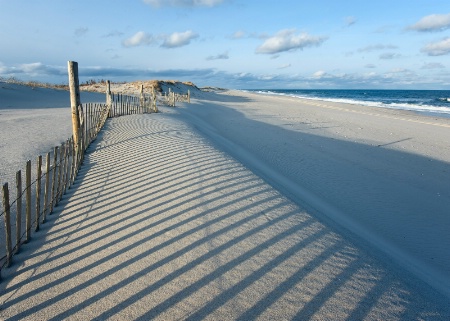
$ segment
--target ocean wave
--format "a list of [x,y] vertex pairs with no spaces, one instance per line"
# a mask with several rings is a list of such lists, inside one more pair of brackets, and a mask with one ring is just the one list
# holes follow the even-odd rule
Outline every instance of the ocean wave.
[[[433,114],[437,116],[450,117],[450,98],[438,98],[422,97],[415,91],[391,91],[387,90],[383,91],[374,91],[377,95],[373,94],[369,91],[353,91],[349,90],[345,91],[327,91],[328,97],[318,96],[316,91],[307,94],[292,90],[252,90],[251,92],[261,94],[282,96],[319,101],[325,101],[382,108],[387,108],[391,109],[404,110],[429,114]],[[408,97],[412,93],[417,97]],[[353,95],[358,97],[347,97]],[[336,97],[331,97],[332,93]],[[386,97],[379,97],[383,95]]]

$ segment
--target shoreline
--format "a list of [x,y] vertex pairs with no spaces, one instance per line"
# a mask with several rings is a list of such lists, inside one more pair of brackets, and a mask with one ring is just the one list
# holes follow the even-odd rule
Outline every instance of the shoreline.
[[[413,105],[395,103],[395,104],[386,103],[380,100],[361,100],[350,98],[349,99],[333,97],[328,98],[326,97],[308,97],[293,93],[286,93],[291,90],[277,89],[273,89],[271,90],[239,90],[239,91],[263,95],[283,97],[289,97],[307,100],[328,102],[335,103],[340,103],[352,105],[363,106],[386,109],[410,111],[422,115],[427,115],[433,117],[433,116],[441,118],[450,118],[450,98],[446,98],[449,102],[442,105],[443,106],[421,105],[411,104]],[[446,112],[437,110],[438,107],[445,108],[449,108]],[[426,92],[440,92],[444,90],[429,90]],[[335,90],[338,91],[359,91],[357,90]],[[380,91],[378,90],[360,90],[363,91]],[[320,91],[335,91],[333,90],[317,90]],[[304,91],[294,89],[291,91]],[[416,90],[418,92],[427,90]],[[391,90],[395,92],[400,90]],[[406,90],[409,91],[415,91],[413,90]],[[450,90],[448,94],[450,95]]]

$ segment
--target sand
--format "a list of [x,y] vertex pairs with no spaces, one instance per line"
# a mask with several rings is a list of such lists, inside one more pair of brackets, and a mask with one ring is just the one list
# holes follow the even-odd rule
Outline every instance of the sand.
[[231,92],[228,99],[224,98],[220,104],[200,103],[180,112],[185,117],[190,117],[194,123],[222,147],[301,205],[310,207],[323,219],[338,223],[404,264],[443,291],[450,295],[450,217],[447,212],[450,207],[450,147],[444,138],[450,135],[450,119],[428,117],[404,111],[373,108],[355,105],[313,101],[284,97],[263,97],[249,93]]
[[[70,99],[68,91],[55,89],[33,87],[10,83],[0,82],[0,184],[8,182],[11,190],[15,184],[15,173],[20,170],[24,173],[27,160],[32,160],[33,168],[38,155],[44,155],[55,147],[66,141],[72,134]],[[82,92],[80,97],[84,103],[104,102],[106,96],[98,93]]]
[[267,96],[232,91],[220,94],[211,93],[175,109],[161,107],[161,114],[135,115],[111,119],[89,150],[77,181],[50,219],[15,259],[14,265],[2,272],[0,317],[13,320],[106,319],[212,320],[249,319],[272,320],[448,320],[450,316],[448,289],[449,218],[446,212],[450,205],[449,152],[445,140],[450,130],[450,120],[430,118],[405,112]]

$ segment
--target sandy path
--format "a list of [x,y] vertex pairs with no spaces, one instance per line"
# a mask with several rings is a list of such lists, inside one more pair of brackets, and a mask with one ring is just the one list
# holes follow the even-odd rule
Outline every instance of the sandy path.
[[133,320],[161,320],[198,319],[221,320],[240,319],[283,320],[290,319],[311,320],[377,320],[448,319],[450,312],[442,298],[425,285],[402,270],[395,270],[351,242],[336,230],[314,218],[303,208],[289,200],[231,157],[214,147],[187,123],[179,120],[181,109],[164,109],[164,114],[128,116],[109,120],[98,140],[90,147],[75,188],[70,190],[56,212],[15,259],[15,266],[2,272],[0,317],[12,320],[88,320],[92,319]]

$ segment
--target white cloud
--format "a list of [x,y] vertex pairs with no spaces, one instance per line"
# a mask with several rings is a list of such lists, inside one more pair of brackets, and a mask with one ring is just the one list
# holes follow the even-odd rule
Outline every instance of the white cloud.
[[164,41],[161,47],[170,48],[174,48],[184,46],[190,44],[191,40],[192,40],[199,37],[200,36],[196,33],[190,30],[183,32],[176,32],[170,35],[165,37]]
[[358,52],[370,52],[380,50],[390,49],[394,49],[398,48],[397,46],[393,45],[375,44],[377,45],[371,45],[364,47],[358,49]]
[[149,45],[155,42],[155,41],[154,37],[150,34],[146,33],[142,31],[139,31],[131,37],[124,40],[122,43],[124,47],[133,47],[143,45]]
[[154,7],[161,7],[165,6],[178,7],[203,7],[201,6],[212,7],[217,6],[223,3],[225,1],[223,0],[143,0],[144,3],[151,5]]
[[450,37],[449,37],[437,42],[428,44],[424,47],[420,50],[430,56],[439,56],[443,55],[450,54]]
[[367,64],[363,67],[368,68],[376,68],[376,65],[372,64]]
[[230,58],[229,57],[228,52],[224,52],[224,53],[213,56],[209,56],[205,59],[208,60],[223,60],[221,59],[225,60]]
[[265,54],[274,54],[283,52],[288,51],[294,51],[298,49],[302,49],[306,47],[317,46],[321,45],[328,37],[312,36],[306,33],[295,34],[296,29],[286,29],[280,31],[274,36],[270,37],[260,46],[256,49],[256,53]]
[[422,69],[442,69],[446,67],[441,63],[428,63],[424,64],[421,68]]
[[406,29],[414,30],[422,32],[439,31],[450,29],[450,13],[448,14],[435,14],[426,16],[413,25]]

